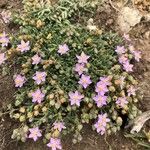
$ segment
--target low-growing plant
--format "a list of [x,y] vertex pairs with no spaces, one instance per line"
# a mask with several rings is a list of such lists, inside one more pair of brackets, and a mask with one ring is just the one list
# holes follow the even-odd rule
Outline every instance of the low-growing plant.
[[[43,137],[44,143],[49,143],[46,145],[54,150],[62,148],[60,141],[61,136],[74,132],[73,143],[82,140],[81,131],[85,123],[90,124],[100,135],[115,133],[120,129],[124,122],[124,117],[128,120],[132,119],[137,116],[140,112],[135,105],[138,101],[138,96],[136,92],[138,83],[132,75],[134,68],[133,64],[141,58],[140,52],[135,50],[128,35],[120,36],[112,32],[106,33],[91,23],[87,26],[78,23],[73,19],[75,11],[79,12],[75,15],[83,14],[89,11],[95,10],[98,3],[94,5],[86,1],[81,5],[81,1],[77,1],[60,0],[52,6],[45,1],[40,5],[33,0],[25,0],[23,14],[14,17],[14,21],[21,26],[17,34],[8,36],[4,33],[0,35],[0,40],[2,51],[0,54],[0,63],[4,68],[7,64],[3,63],[12,59],[16,67],[18,66],[14,76],[14,82],[17,89],[15,95],[15,102],[9,106],[10,112],[10,117],[19,121],[21,125],[13,131],[12,139],[16,138],[25,142],[27,138],[32,138],[35,142],[39,137]],[[93,22],[91,18],[89,22]]]

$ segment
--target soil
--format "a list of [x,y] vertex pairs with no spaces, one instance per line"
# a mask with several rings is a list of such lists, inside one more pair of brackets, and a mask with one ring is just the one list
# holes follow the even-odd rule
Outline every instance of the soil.
[[[142,51],[143,56],[142,60],[135,68],[135,75],[139,80],[139,89],[144,95],[143,99],[139,103],[139,108],[143,110],[143,111],[150,110],[150,52],[150,22],[141,22],[132,29],[129,33],[134,41],[136,48]],[[113,135],[106,137],[100,136],[95,133],[89,126],[85,126],[83,132],[83,139],[80,143],[73,145],[71,139],[71,135],[66,137],[63,141],[63,149],[66,150],[109,150],[107,149],[116,150],[142,150],[142,148],[132,141],[124,136],[125,130],[121,131],[115,135]],[[11,135],[13,130],[17,125],[17,123],[12,121],[7,115],[0,119],[0,150],[48,150],[41,140],[37,141],[39,142],[33,143],[30,139],[25,143],[18,142],[11,139]],[[115,30],[119,32],[118,27],[116,21],[116,17],[118,12],[113,9],[110,5],[106,4],[104,8],[97,12],[95,19],[98,25],[106,30]],[[13,95],[15,91],[13,84],[12,78],[11,74],[7,76],[3,77],[0,76],[0,108],[5,108],[13,99]],[[0,0],[0,11],[4,10],[3,9],[20,10],[22,7],[20,0]],[[0,33],[4,30],[7,32],[15,32],[17,27],[4,24],[0,19]],[[150,127],[150,123],[148,121],[147,125]]]

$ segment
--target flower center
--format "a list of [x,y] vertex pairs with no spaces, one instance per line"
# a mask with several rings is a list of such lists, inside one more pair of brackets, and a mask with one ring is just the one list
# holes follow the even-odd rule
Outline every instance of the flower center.
[[43,76],[40,74],[38,75],[37,76],[38,80],[42,80]]

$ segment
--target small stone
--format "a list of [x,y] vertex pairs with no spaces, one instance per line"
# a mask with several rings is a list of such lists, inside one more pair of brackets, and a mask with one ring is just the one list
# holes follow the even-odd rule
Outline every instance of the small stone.
[[120,15],[118,17],[118,21],[117,21],[119,25],[122,32],[126,33],[130,31],[132,27],[133,27],[141,21],[142,16],[138,10],[136,9],[131,8],[127,7],[123,7],[120,12]]

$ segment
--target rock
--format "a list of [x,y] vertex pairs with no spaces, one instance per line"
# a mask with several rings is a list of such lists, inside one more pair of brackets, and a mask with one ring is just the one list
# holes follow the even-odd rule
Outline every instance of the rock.
[[147,111],[143,113],[139,116],[137,117],[133,120],[132,119],[133,123],[133,126],[130,132],[131,134],[138,133],[140,130],[141,132],[141,129],[145,123],[146,121],[150,119],[150,110],[148,111]]
[[150,21],[150,13],[146,13],[148,14],[144,15],[145,20],[148,22]]
[[150,31],[146,31],[148,32],[145,32],[144,36],[146,39],[150,39]]
[[126,33],[130,31],[132,28],[133,27],[141,21],[142,16],[138,10],[133,8],[125,7],[123,7],[120,12],[119,17],[118,15],[118,19],[117,21],[120,28],[122,32]]
[[5,7],[7,5],[8,1],[9,0],[0,0],[0,8]]

